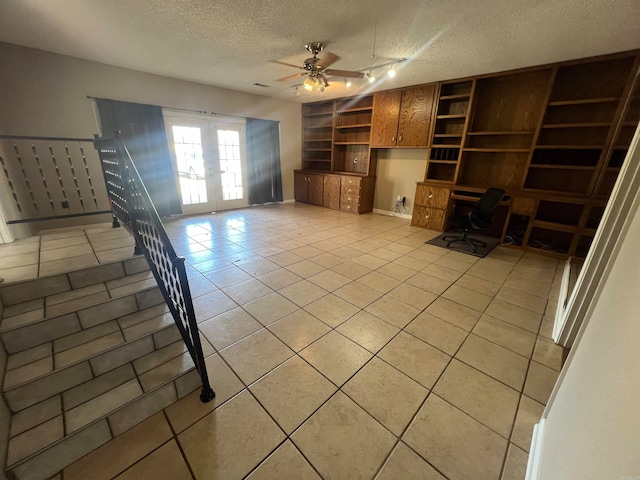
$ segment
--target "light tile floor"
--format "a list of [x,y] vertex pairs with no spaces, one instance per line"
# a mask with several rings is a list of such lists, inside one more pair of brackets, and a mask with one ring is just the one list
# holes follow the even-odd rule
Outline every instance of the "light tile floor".
[[134,254],[134,239],[122,228],[113,229],[110,224],[100,224],[87,226],[55,230],[7,244],[0,244],[0,278],[5,283],[31,279],[63,273],[129,258]]
[[211,281],[212,292],[194,299],[202,332],[217,350],[206,360],[217,398],[209,404],[200,403],[196,391],[65,469],[63,479],[191,479],[356,479],[523,479],[533,426],[538,421],[562,365],[562,349],[551,342],[552,315],[556,302],[551,286],[558,281],[556,260],[499,247],[482,259],[424,244],[438,233],[409,226],[408,220],[370,214],[357,216],[309,206],[287,204],[167,221],[167,230],[178,252],[186,257],[191,282]]

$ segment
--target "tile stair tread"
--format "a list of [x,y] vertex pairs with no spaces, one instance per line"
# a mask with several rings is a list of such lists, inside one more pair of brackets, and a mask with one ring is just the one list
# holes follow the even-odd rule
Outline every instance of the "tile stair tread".
[[[71,437],[82,434],[82,432],[128,408],[145,398],[149,399],[172,383],[176,382],[190,375],[195,371],[195,366],[189,368],[184,370],[156,385],[153,388],[146,391],[141,390],[139,394],[113,409],[106,412],[87,423],[81,427],[38,449],[21,458],[11,465],[7,465],[6,471],[10,472],[15,469],[42,454],[49,449],[53,448]],[[132,423],[124,430],[111,437],[115,438],[136,425],[184,397],[194,391],[200,389],[200,383],[194,388],[189,388],[185,390],[170,403],[157,410],[145,412]],[[31,430],[36,428],[46,422],[44,422],[38,425],[34,425],[31,429],[21,433],[23,435]],[[180,391],[179,386],[172,386],[176,391]],[[63,419],[67,412],[62,412]],[[156,368],[164,366],[163,363]]]
[[[54,374],[60,371],[78,364],[91,360],[91,359],[108,353],[124,346],[124,345],[131,344],[145,337],[152,337],[157,333],[172,328],[175,324],[171,322],[168,324],[163,324],[160,328],[150,331],[138,336],[127,339],[121,343],[109,347],[102,350],[95,351],[90,352],[88,356],[84,356],[58,367],[55,366],[55,353],[44,358],[49,358],[53,357],[54,361],[54,368],[48,372],[30,378],[26,381],[12,384],[9,388],[4,388],[3,382],[3,391],[8,392]],[[77,345],[71,348],[80,347],[86,343],[94,342],[113,335],[112,332],[84,343]],[[23,368],[32,364],[28,364],[17,368]],[[5,374],[11,372],[14,370],[8,370]],[[71,349],[56,353],[62,353]],[[154,349],[155,352],[161,349]],[[33,363],[43,360],[40,359]],[[166,315],[171,315],[167,313]]]
[[[24,279],[14,281],[4,282],[0,287],[0,299],[3,299],[2,290],[10,289],[17,286],[21,286],[27,289],[30,284],[45,281],[49,278],[62,277],[67,277],[68,287],[49,295],[37,296],[32,298],[26,302],[10,302],[5,301],[5,307],[11,306],[54,295],[79,289],[91,285],[98,283],[102,283],[107,288],[106,284],[124,278],[139,275],[144,272],[151,272],[147,266],[141,273],[140,268],[136,269],[127,267],[128,262],[145,258],[141,256],[135,256],[130,258],[111,262],[102,263],[88,268],[84,267],[72,271],[41,276],[36,278]],[[68,275],[72,275],[77,274],[86,270],[117,265],[122,264],[122,273],[117,276],[111,276],[103,281],[94,283],[87,285],[83,284],[79,286],[74,287],[74,282],[69,280]]]
[[[158,285],[148,286],[134,292],[130,292],[124,295],[120,296],[106,298],[100,297],[94,302],[83,304],[81,309],[73,310],[51,316],[47,316],[45,306],[44,315],[38,318],[32,318],[27,323],[14,325],[9,328],[3,328],[4,321],[13,318],[4,316],[2,318],[2,324],[0,324],[0,333],[4,333],[28,326],[31,326],[39,323],[68,315],[70,313],[76,312],[101,305],[109,302],[113,300],[134,296],[139,293],[150,291],[157,288]],[[81,297],[71,301],[78,301],[86,297]],[[19,315],[26,315],[23,313]],[[89,297],[93,295],[88,295]]]

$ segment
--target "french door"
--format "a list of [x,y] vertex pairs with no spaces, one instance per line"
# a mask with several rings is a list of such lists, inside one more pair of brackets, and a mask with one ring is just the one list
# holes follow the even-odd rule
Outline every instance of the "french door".
[[184,214],[199,214],[248,206],[245,143],[245,125],[230,121],[213,121],[195,116],[186,116],[165,114],[165,120],[181,197],[182,209]]

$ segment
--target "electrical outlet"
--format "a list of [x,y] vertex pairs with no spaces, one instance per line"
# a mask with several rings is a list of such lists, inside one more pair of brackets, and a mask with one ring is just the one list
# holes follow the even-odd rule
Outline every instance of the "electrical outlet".
[[397,197],[396,201],[401,201],[401,200],[403,197],[401,195],[397,195]]

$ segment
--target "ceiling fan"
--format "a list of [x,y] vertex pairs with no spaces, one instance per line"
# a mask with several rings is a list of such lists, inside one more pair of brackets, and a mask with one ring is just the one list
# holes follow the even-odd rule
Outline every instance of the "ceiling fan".
[[278,79],[279,82],[285,82],[300,77],[307,76],[303,85],[305,89],[310,90],[316,88],[320,91],[324,91],[325,87],[329,86],[329,82],[327,76],[337,76],[349,78],[363,78],[365,74],[357,71],[341,70],[327,68],[341,58],[336,55],[331,53],[326,53],[323,58],[318,58],[318,54],[324,49],[325,45],[319,42],[310,42],[304,46],[313,56],[309,58],[305,59],[302,67],[284,62],[273,60],[271,62],[291,67],[302,70],[301,72]]

